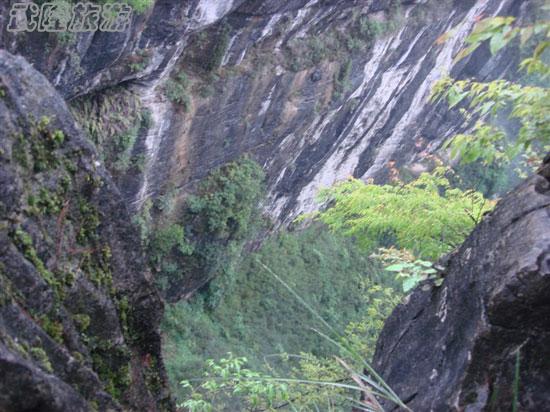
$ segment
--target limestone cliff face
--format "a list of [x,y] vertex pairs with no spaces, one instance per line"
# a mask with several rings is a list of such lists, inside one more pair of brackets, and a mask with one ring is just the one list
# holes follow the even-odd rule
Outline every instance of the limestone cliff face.
[[159,324],[162,314],[162,303],[152,283],[123,199],[106,170],[97,162],[98,154],[77,126],[63,99],[40,73],[36,71],[22,58],[0,50],[0,231],[0,411],[56,411],[123,410],[150,411],[171,409],[161,355]]
[[[55,34],[38,33],[13,35],[3,31],[0,46],[23,55],[54,84],[68,100],[81,95],[84,100],[114,84],[132,91],[148,115],[148,124],[141,128],[133,147],[133,155],[140,158],[139,167],[117,174],[119,187],[134,210],[166,191],[168,186],[189,190],[213,168],[248,153],[263,165],[269,176],[269,196],[264,207],[277,224],[289,223],[298,213],[316,208],[314,198],[318,189],[350,176],[385,180],[394,166],[410,165],[417,171],[419,159],[437,149],[444,138],[469,126],[444,106],[427,104],[432,85],[442,75],[449,72],[456,77],[495,78],[514,69],[517,58],[512,51],[493,60],[483,48],[466,60],[454,65],[453,59],[476,20],[482,16],[505,15],[532,16],[535,1],[492,0],[444,1],[379,0],[321,0],[265,1],[159,0],[147,12],[136,16],[128,33],[81,34],[64,40]],[[182,71],[187,75],[187,110],[167,99],[165,82]],[[448,42],[437,42],[438,37],[454,28]],[[1,8],[5,17],[10,1]]]
[[161,76],[163,72],[171,67],[171,60],[179,56],[184,46],[187,34],[213,23],[240,4],[242,0],[235,1],[197,0],[156,0],[154,7],[142,13],[134,13],[133,19],[130,29],[123,33],[92,32],[75,34],[43,33],[37,32],[17,34],[7,32],[8,12],[17,0],[7,0],[0,5],[0,22],[2,29],[0,36],[0,46],[15,54],[21,54],[28,58],[38,70],[44,74],[66,99],[127,81],[149,82]]
[[[249,153],[263,165],[269,176],[269,195],[265,208],[275,221],[283,224],[291,221],[301,212],[314,210],[317,206],[314,201],[317,190],[351,176],[386,181],[393,167],[416,164],[422,156],[438,149],[443,139],[468,127],[444,105],[429,105],[428,101],[432,86],[443,74],[450,73],[456,77],[498,77],[511,70],[517,61],[512,52],[492,60],[487,50],[481,50],[466,61],[454,65],[453,58],[463,46],[464,39],[480,16],[528,14],[529,2],[481,0],[477,1],[337,2],[311,1],[297,9],[245,3],[231,13],[218,25],[191,37],[175,70],[183,70],[192,78],[194,90],[188,112],[164,115],[160,134],[149,135],[151,160],[136,199],[139,203],[149,194],[156,194],[168,174],[185,189],[212,168],[245,153]],[[204,74],[204,53],[214,53],[222,40],[226,44],[217,77]],[[440,36],[454,30],[448,42],[437,42]],[[206,83],[213,81],[214,87],[202,95]]]
[[[526,181],[499,202],[496,208],[474,231],[460,248],[450,257],[446,266],[445,279],[441,287],[421,286],[408,298],[408,302],[398,307],[387,321],[378,342],[374,363],[386,381],[414,411],[494,411],[511,410],[514,403],[514,383],[519,383],[518,410],[533,411],[545,410],[550,401],[548,386],[550,379],[550,320],[548,316],[550,306],[550,156],[540,172]],[[519,366],[519,380],[515,379],[515,366]]]

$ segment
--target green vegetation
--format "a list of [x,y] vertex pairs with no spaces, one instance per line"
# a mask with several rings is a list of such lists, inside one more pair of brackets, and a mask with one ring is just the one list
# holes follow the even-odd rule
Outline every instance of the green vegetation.
[[33,240],[30,234],[20,227],[16,227],[11,236],[16,246],[21,250],[25,257],[27,259],[32,263],[42,278],[51,286],[53,291],[56,293],[57,297],[61,297],[63,294],[62,285],[53,273],[47,269],[43,261],[39,256],[33,244]]
[[190,84],[187,76],[184,71],[180,71],[175,77],[176,78],[167,80],[164,86],[165,96],[171,101],[183,107],[184,111],[188,111],[190,107],[191,101],[189,93],[189,86]]
[[[293,71],[299,71],[319,65],[323,61],[340,61],[345,62],[350,61],[353,53],[369,50],[376,38],[393,31],[399,26],[402,18],[398,5],[391,7],[384,21],[373,20],[366,14],[354,14],[348,27],[343,30],[337,29],[332,29],[317,33],[311,33],[303,37],[293,38],[286,44],[284,63]],[[341,71],[336,77],[342,77]]]
[[65,140],[64,133],[60,130],[51,130],[50,125],[51,119],[44,115],[38,122],[30,125],[30,133],[26,136],[20,135],[16,137],[13,156],[24,169],[31,169],[35,173],[42,172],[56,168],[59,164],[59,162],[57,150],[61,148]]
[[53,368],[48,356],[44,350],[40,347],[32,347],[29,351],[31,356],[37,361],[41,364],[41,365],[47,372],[51,373],[53,372]]
[[420,283],[426,280],[434,280],[437,287],[442,284],[443,279],[437,276],[437,271],[433,263],[416,258],[413,254],[406,250],[401,250],[393,248],[380,248],[377,253],[370,256],[377,258],[382,262],[390,265],[385,267],[386,271],[395,273],[397,279],[403,281],[403,292],[408,293]]
[[333,99],[336,100],[340,99],[348,90],[350,86],[349,81],[350,83],[350,79],[352,68],[352,60],[347,60],[340,68],[338,73],[335,77],[334,82],[334,86]]
[[64,340],[63,335],[64,331],[63,328],[63,324],[59,321],[54,319],[57,315],[55,312],[50,314],[45,314],[40,316],[39,319],[42,329],[55,341],[60,344],[63,344]]
[[223,24],[214,41],[213,47],[209,55],[210,56],[205,63],[204,68],[207,72],[214,72],[218,70],[221,66],[223,58],[226,52],[229,45],[230,39],[230,34],[231,28],[227,24]]
[[[201,378],[206,360],[224,358],[228,351],[248,358],[248,368],[266,374],[315,379],[331,377],[337,380],[345,379],[348,374],[343,368],[334,366],[330,356],[339,352],[332,343],[319,336],[311,329],[325,330],[324,325],[303,307],[299,301],[259,264],[258,260],[274,270],[326,320],[345,335],[347,341],[354,342],[366,359],[372,356],[376,339],[384,320],[401,296],[393,287],[398,285],[389,277],[384,277],[381,268],[373,262],[351,241],[331,233],[320,225],[302,231],[280,234],[268,240],[259,251],[247,257],[235,268],[235,280],[230,289],[226,289],[219,303],[213,308],[208,303],[208,291],[199,294],[188,302],[181,302],[167,307],[163,328],[166,337],[165,358],[169,375],[180,400],[186,399],[189,394],[187,389],[176,386],[182,379]],[[323,391],[301,388],[293,390],[307,392],[300,395],[305,405],[327,398]],[[220,410],[222,404],[227,402],[237,411],[246,399],[236,396],[231,399],[212,399]]]
[[[191,266],[185,256],[192,256],[214,243],[216,248],[225,248],[225,267],[231,267],[230,275],[218,276],[189,301],[176,303],[167,308],[163,329],[166,337],[165,358],[172,383],[188,380],[184,387],[176,386],[175,391],[187,410],[253,410],[274,408],[291,411],[293,407],[311,409],[328,404],[332,410],[340,410],[361,392],[373,410],[378,410],[376,399],[367,387],[354,385],[353,380],[363,368],[371,368],[364,361],[372,356],[375,343],[384,321],[400,298],[399,285],[407,293],[420,282],[431,278],[437,286],[442,284],[431,261],[458,245],[492,205],[479,192],[459,190],[451,186],[446,170],[442,167],[411,182],[380,186],[350,180],[324,192],[320,198],[331,206],[315,216],[332,230],[315,224],[306,230],[280,234],[267,240],[260,250],[240,260],[224,240],[249,238],[254,232],[236,230],[250,224],[256,202],[241,203],[235,196],[242,181],[240,167],[215,172],[201,184],[197,195],[187,199],[185,225],[168,227],[158,232],[150,246],[157,265],[172,267],[174,256],[184,262],[174,273]],[[369,369],[369,376],[362,376],[373,385],[381,385],[375,371]],[[239,205],[250,205],[242,221],[234,214],[243,210]],[[389,388],[383,387],[392,400],[399,402]],[[341,361],[331,359],[335,354]]]
[[134,12],[139,14],[143,13],[152,7],[155,1],[156,0],[125,0],[125,2],[133,8]]
[[141,128],[147,126],[149,116],[142,108],[138,97],[130,91],[121,87],[117,87],[94,95],[81,98],[71,102],[71,109],[79,123],[90,139],[94,142],[106,165],[115,175],[125,172],[131,165],[133,147]]
[[331,207],[317,216],[332,229],[346,235],[355,237],[360,245],[369,251],[378,246],[384,247],[395,246],[412,251],[415,255],[428,259],[435,259],[459,245],[479,221],[483,214],[491,209],[491,202],[487,201],[480,193],[473,191],[462,191],[451,186],[443,168],[439,168],[432,174],[424,174],[418,179],[406,184],[381,185],[367,184],[355,179],[351,179],[323,192],[320,197],[323,202],[331,202]]
[[[133,11],[138,14],[142,14],[153,6],[156,0],[98,0],[94,3],[104,4],[102,3],[125,3],[132,7]],[[72,2],[76,3],[76,0],[71,0]]]
[[251,218],[256,212],[258,203],[263,194],[263,181],[265,177],[263,170],[257,163],[245,157],[238,161],[232,162],[219,168],[210,174],[200,185],[197,194],[188,198],[188,211],[192,224],[193,231],[198,235],[208,234],[211,239],[219,240],[244,239],[249,232]]
[[[448,143],[451,148],[451,156],[460,158],[463,163],[471,163],[479,160],[486,165],[495,165],[509,164],[521,155],[523,159],[522,166],[519,171],[520,176],[540,163],[540,156],[550,151],[550,92],[544,81],[550,74],[550,68],[545,62],[545,53],[550,45],[550,24],[545,22],[523,27],[513,27],[514,17],[498,17],[481,20],[466,41],[468,47],[460,52],[456,58],[457,61],[469,55],[485,42],[489,42],[491,53],[495,54],[519,37],[521,46],[534,48],[532,55],[521,62],[520,67],[526,76],[520,81],[496,80],[489,82],[479,82],[472,80],[455,80],[449,77],[444,78],[434,87],[432,100],[446,99],[450,109],[463,106],[461,111],[466,118],[479,118],[471,134],[461,134],[452,138]],[[519,123],[520,127],[518,132],[510,131],[501,119],[506,112],[508,118]],[[439,39],[442,43],[452,32]]]
[[[222,289],[232,282],[234,260],[240,254],[246,240],[251,237],[259,218],[257,206],[263,195],[263,186],[264,174],[260,167],[253,161],[245,157],[216,169],[200,183],[196,195],[189,196],[186,200],[180,223],[159,221],[156,233],[150,237],[148,244],[150,255],[150,261],[157,275],[158,283],[162,290],[169,291],[174,287],[188,281],[200,285],[206,280],[215,279],[209,286],[211,305],[214,303]],[[161,202],[160,209],[166,209],[166,202]]]
[[73,319],[76,325],[81,332],[86,332],[90,324],[91,320],[89,315],[85,314],[75,314],[77,315],[73,315]]
[[132,73],[137,73],[145,70],[150,62],[151,58],[151,51],[148,49],[139,49],[135,53],[128,57],[128,66]]
[[121,346],[109,341],[98,341],[91,344],[92,348],[91,355],[94,369],[97,373],[102,382],[106,385],[106,391],[112,395],[116,399],[121,399],[122,395],[127,389],[131,382],[130,367],[130,351],[125,347]]

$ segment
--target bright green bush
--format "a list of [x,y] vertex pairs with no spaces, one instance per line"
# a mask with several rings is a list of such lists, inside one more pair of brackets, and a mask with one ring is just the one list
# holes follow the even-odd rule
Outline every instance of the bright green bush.
[[492,203],[484,198],[482,194],[474,191],[463,191],[451,187],[443,169],[439,169],[433,174],[424,174],[419,178],[407,184],[377,185],[364,183],[356,179],[349,180],[322,192],[321,201],[330,202],[331,206],[318,215],[319,219],[333,229],[346,235],[355,237],[360,245],[367,250],[372,250],[378,246],[394,246],[410,250],[416,255],[425,259],[436,259],[461,243],[480,220],[483,214],[491,209]]

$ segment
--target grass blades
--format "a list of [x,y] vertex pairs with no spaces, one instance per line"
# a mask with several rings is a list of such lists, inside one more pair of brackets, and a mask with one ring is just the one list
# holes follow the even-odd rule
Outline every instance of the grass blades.
[[357,360],[361,362],[372,377],[372,378],[361,373],[354,372],[350,367],[344,364],[350,374],[350,378],[357,383],[362,382],[357,386],[331,382],[313,381],[294,379],[290,379],[272,378],[279,382],[307,384],[330,386],[354,390],[363,393],[367,401],[362,406],[366,410],[376,412],[383,412],[383,409],[376,398],[376,396],[388,399],[398,405],[406,411],[413,412],[410,408],[405,405],[397,395],[366,360],[352,348],[337,341],[336,339],[342,340],[342,334],[339,333],[329,324],[294,290],[279,276],[271,269],[258,259],[257,263],[270,275],[285,287],[297,300],[304,307],[335,337],[333,338],[317,330],[313,329],[317,334],[332,343],[345,353],[347,353]]

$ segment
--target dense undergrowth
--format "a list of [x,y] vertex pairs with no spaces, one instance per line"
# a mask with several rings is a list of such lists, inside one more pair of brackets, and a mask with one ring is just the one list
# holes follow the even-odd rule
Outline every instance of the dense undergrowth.
[[[437,278],[431,262],[419,260],[416,256],[434,259],[462,241],[490,205],[480,193],[451,188],[444,170],[404,184],[379,186],[350,181],[328,191],[319,199],[332,205],[305,229],[281,232],[268,238],[257,252],[244,254],[246,242],[255,238],[263,220],[257,210],[263,175],[253,161],[245,158],[216,170],[202,182],[196,195],[188,198],[177,223],[162,222],[148,241],[151,261],[164,290],[175,290],[178,284],[199,273],[204,278],[214,278],[191,298],[168,306],[163,324],[165,360],[174,392],[184,407],[192,411],[278,409],[286,410],[297,405],[309,411],[328,401],[332,410],[349,407],[349,388],[311,386],[300,381],[335,383],[349,386],[350,375],[347,368],[362,368],[361,361],[372,358],[377,337],[385,320],[402,296],[402,289],[407,291],[423,280]],[[291,383],[274,385],[268,395],[260,381],[239,376],[243,373],[297,380]],[[233,376],[231,382],[218,387],[217,382]],[[343,364],[334,361],[334,356],[341,357]],[[349,221],[349,212],[356,218]],[[192,382],[181,386],[180,381]],[[202,253],[209,250],[207,259]]]
[[[361,341],[367,356],[372,356],[377,335],[385,318],[398,300],[399,294],[393,288],[398,286],[390,277],[384,276],[380,267],[370,259],[350,240],[331,233],[323,226],[317,225],[304,230],[280,234],[268,240],[259,251],[247,257],[237,268],[234,286],[225,292],[224,296],[215,308],[211,308],[204,293],[196,296],[188,302],[180,302],[168,307],[163,327],[166,340],[165,359],[174,391],[180,400],[185,399],[186,390],[177,384],[183,379],[201,378],[206,359],[220,359],[230,352],[247,358],[252,369],[287,376],[297,363],[284,355],[310,354],[320,358],[329,357],[336,352],[334,346],[314,332],[312,328],[322,329],[322,325],[289,292],[258,264],[258,259],[267,266],[272,268],[328,322],[342,332],[348,328],[349,336]],[[370,316],[365,319],[365,311]]]

